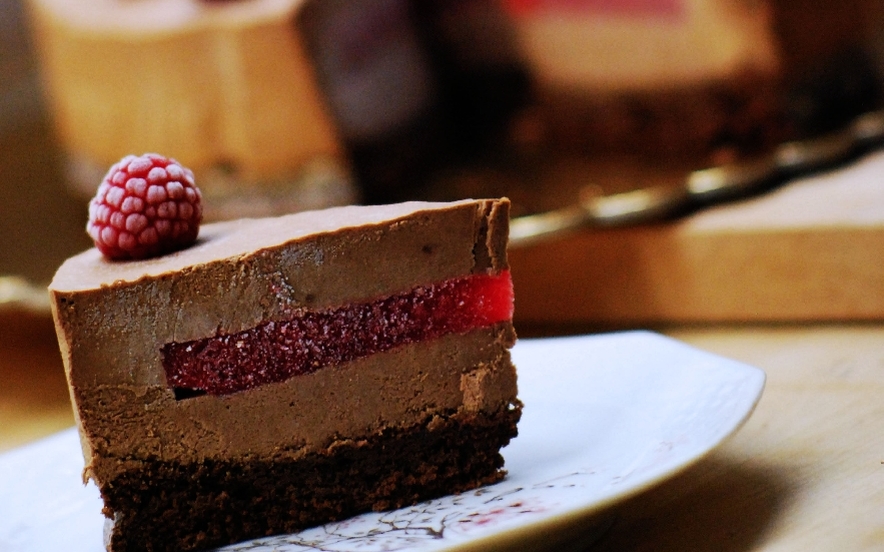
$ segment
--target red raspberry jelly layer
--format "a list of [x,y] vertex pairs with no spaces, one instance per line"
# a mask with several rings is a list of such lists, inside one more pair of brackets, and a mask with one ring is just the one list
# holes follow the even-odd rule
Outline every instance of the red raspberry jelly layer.
[[184,395],[203,392],[213,395],[224,395],[287,379],[407,344],[435,338],[451,333],[461,333],[511,319],[513,312],[513,288],[509,270],[496,275],[474,275],[416,288],[411,291],[366,303],[350,305],[327,311],[309,311],[293,319],[265,323],[245,331],[182,343],[168,343],[162,350],[164,368],[169,385]]

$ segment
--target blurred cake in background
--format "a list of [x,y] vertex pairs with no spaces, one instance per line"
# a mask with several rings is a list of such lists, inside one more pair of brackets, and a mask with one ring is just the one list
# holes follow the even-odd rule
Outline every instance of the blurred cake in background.
[[354,202],[356,197],[346,157],[336,127],[317,83],[301,37],[295,32],[293,22],[303,4],[302,0],[255,0],[239,2],[205,2],[193,0],[31,0],[30,7],[47,95],[58,136],[68,156],[71,180],[91,196],[106,168],[122,155],[156,151],[175,158],[193,168],[206,195],[207,216],[213,218],[282,212]]
[[413,183],[424,178],[442,162],[447,148],[445,136],[447,124],[440,109],[442,100],[439,77],[416,16],[416,4],[409,0],[311,0],[304,5],[295,23],[297,34],[304,38],[315,72],[315,76],[334,119],[360,187],[361,199],[368,203],[381,203],[407,198],[412,191]]
[[692,155],[719,144],[755,145],[781,133],[781,98],[776,94],[783,63],[774,37],[772,7],[766,2],[737,0],[504,0],[519,32],[520,47],[534,76],[538,100],[550,132],[561,146],[584,146],[592,150]]
[[[881,0],[851,0],[840,2],[786,0],[488,0],[505,19],[517,58],[526,76],[524,101],[511,111],[502,140],[481,147],[468,170],[448,170],[427,189],[436,199],[491,193],[509,195],[516,215],[556,208],[575,203],[582,196],[617,192],[650,186],[682,186],[691,171],[768,153],[782,142],[816,136],[841,127],[857,115],[879,107],[883,21]],[[480,0],[440,3],[450,6],[477,4]],[[473,57],[481,56],[482,41],[476,40]]]
[[212,196],[239,199],[223,216],[249,214],[249,205],[265,208],[263,214],[356,201],[379,203],[413,198],[448,199],[509,194],[516,214],[553,207],[574,197],[589,180],[608,190],[683,178],[687,171],[759,153],[781,142],[830,130],[877,105],[879,84],[877,39],[882,0],[850,0],[836,4],[815,0],[491,0],[31,0],[46,83],[58,131],[80,182],[96,182],[94,167],[105,167],[125,154],[156,150],[191,166],[200,177],[211,219]]
[[[861,46],[873,2],[853,1],[838,4],[789,0],[504,0],[518,31],[520,47],[534,77],[538,103],[549,132],[560,147],[576,146],[597,152],[626,152],[665,156],[697,156],[727,149],[748,154],[811,130],[824,130],[828,123],[819,120],[851,116],[871,107],[877,92],[870,59]],[[837,116],[822,113],[823,109],[838,111]]]

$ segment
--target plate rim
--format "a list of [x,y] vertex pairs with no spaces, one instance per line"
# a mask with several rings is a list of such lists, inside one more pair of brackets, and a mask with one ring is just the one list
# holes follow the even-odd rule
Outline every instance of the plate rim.
[[673,338],[647,330],[630,330],[596,334],[521,339],[520,342],[540,342],[594,340],[614,337],[657,340],[667,345],[689,350],[693,353],[716,359],[757,378],[757,389],[746,408],[730,427],[716,439],[683,461],[676,463],[650,477],[640,480],[635,484],[625,487],[618,493],[613,493],[600,500],[572,508],[545,518],[536,519],[517,527],[503,527],[499,531],[480,536],[473,539],[432,550],[432,552],[473,552],[486,551],[492,548],[505,548],[507,544],[491,541],[517,541],[558,528],[573,526],[580,521],[602,513],[616,505],[655,487],[696,465],[730,439],[748,422],[762,398],[767,380],[765,371],[757,367],[707,351]]

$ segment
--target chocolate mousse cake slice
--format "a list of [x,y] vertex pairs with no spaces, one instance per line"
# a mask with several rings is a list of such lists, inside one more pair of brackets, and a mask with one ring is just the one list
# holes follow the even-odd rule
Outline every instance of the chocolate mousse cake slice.
[[197,243],[186,249],[148,260],[113,262],[93,249],[65,261],[50,286],[54,316],[85,457],[84,478],[96,482],[105,504],[108,550],[200,550],[271,534],[287,533],[370,510],[390,509],[500,480],[504,474],[500,449],[514,437],[521,409],[516,392],[516,375],[508,350],[516,340],[512,325],[513,295],[506,257],[509,202],[505,199],[337,208],[270,219],[248,219],[204,225]]

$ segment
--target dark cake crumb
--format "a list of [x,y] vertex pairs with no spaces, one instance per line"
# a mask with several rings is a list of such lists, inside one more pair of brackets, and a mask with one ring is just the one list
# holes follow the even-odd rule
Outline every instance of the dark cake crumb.
[[516,425],[521,414],[521,404],[507,406],[495,414],[460,414],[405,430],[387,431],[360,441],[348,441],[302,458],[248,459],[182,464],[146,460],[132,463],[133,467],[100,487],[106,503],[105,513],[114,523],[107,535],[110,552],[145,552],[201,550],[265,536],[288,533],[373,510],[387,510],[497,482],[505,476],[500,448],[517,435]]

